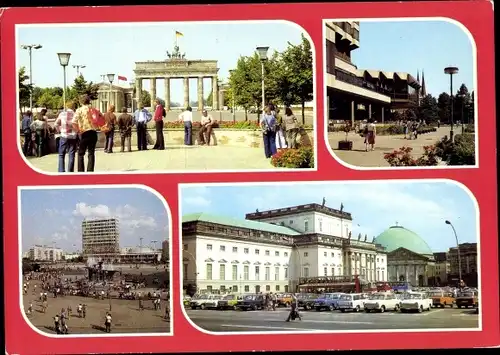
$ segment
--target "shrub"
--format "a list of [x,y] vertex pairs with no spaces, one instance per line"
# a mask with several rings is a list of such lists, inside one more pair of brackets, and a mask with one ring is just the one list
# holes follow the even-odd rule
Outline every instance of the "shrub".
[[424,153],[422,156],[415,159],[411,153],[414,148],[408,147],[403,147],[390,153],[384,155],[384,159],[393,167],[400,166],[435,166],[438,164],[436,147],[432,145],[430,146],[424,146]]
[[276,154],[272,156],[271,160],[271,164],[276,167],[289,168],[314,168],[314,152],[312,147],[302,147],[298,149],[279,149]]
[[448,164],[447,165],[475,165],[475,135],[473,134],[467,133],[462,135],[456,135],[454,144],[448,137],[443,137],[436,145],[436,155]]
[[[376,134],[379,135],[400,135],[404,134],[404,127],[399,125],[383,125],[385,126],[380,126],[376,128]],[[363,133],[362,129],[359,133]]]
[[[255,121],[239,121],[235,122],[231,121],[215,121],[212,126],[214,128],[238,129],[259,129],[259,124]],[[176,128],[180,129],[184,128],[184,123],[176,121],[168,121],[164,123],[164,127],[168,129]],[[200,122],[193,122],[193,128],[200,128],[201,124]]]
[[465,133],[475,133],[475,128],[474,124],[467,124],[465,127]]

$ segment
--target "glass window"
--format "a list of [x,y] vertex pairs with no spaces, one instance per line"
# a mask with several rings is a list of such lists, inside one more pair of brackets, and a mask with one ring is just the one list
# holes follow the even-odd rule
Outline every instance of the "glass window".
[[289,288],[288,285],[285,285],[284,288],[284,292],[287,293],[289,292]]
[[219,264],[220,272],[220,280],[225,280],[225,265],[223,264]]
[[231,289],[233,292],[238,292],[238,286],[237,285],[233,285]]
[[288,279],[288,268],[284,268],[284,273],[285,279]]
[[331,268],[332,276],[335,276],[335,268]]
[[183,250],[188,250],[188,244],[184,244],[183,246]]
[[232,280],[237,280],[238,278],[238,266],[236,265],[232,265]]
[[324,257],[327,257],[327,252],[324,252]]
[[275,251],[275,256],[278,256],[279,258],[280,253],[279,255],[279,251]]
[[260,254],[260,250],[259,249],[255,249],[255,254],[258,255]]
[[276,285],[275,288],[276,291],[280,291],[280,286],[278,285]]
[[304,257],[308,257],[308,252],[304,252]]
[[244,280],[249,280],[249,267],[250,266],[246,265],[244,267]]
[[245,285],[244,288],[244,292],[249,292],[249,285]]
[[208,293],[212,293],[212,286],[207,286],[207,289]]
[[233,247],[232,250],[232,251],[236,253],[238,250],[238,248],[237,247]]
[[306,220],[304,222],[304,231],[307,232],[309,231],[309,222],[310,221]]
[[206,279],[208,280],[212,280],[212,264],[207,264],[206,267]]
[[212,250],[212,245],[211,244],[207,244],[207,250]]
[[249,254],[249,248],[244,248],[244,252],[245,254]]
[[266,290],[268,293],[271,289],[270,285],[266,285]]
[[322,232],[322,225],[323,227],[322,219],[319,219],[319,232]]
[[304,277],[309,277],[309,269],[308,267],[304,267]]
[[284,252],[284,256],[287,257],[288,257],[288,252]]
[[255,266],[255,280],[259,280],[260,278],[260,268],[259,266]]
[[220,251],[223,252],[225,252],[225,246],[223,245],[220,246]]
[[265,255],[268,256],[270,255],[270,251],[269,250],[265,250]]
[[327,273],[328,272],[327,267],[324,267],[324,276],[328,276]]
[[270,280],[270,267],[265,267],[265,280]]

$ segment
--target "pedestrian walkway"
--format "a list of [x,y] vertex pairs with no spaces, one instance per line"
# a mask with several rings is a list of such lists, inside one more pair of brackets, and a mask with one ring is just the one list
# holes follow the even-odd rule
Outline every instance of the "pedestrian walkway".
[[348,139],[354,142],[352,151],[337,150],[338,142],[345,139],[345,133],[341,132],[334,132],[328,133],[328,143],[332,149],[333,153],[341,160],[348,164],[360,167],[388,167],[390,166],[384,158],[385,154],[390,153],[403,147],[404,146],[413,148],[412,155],[416,158],[421,156],[424,151],[424,146],[433,145],[443,137],[449,135],[450,127],[441,127],[436,132],[432,132],[421,135],[415,140],[404,139],[404,135],[394,135],[376,136],[375,150],[366,152],[364,142],[364,138],[358,134],[350,133]]
[[[152,150],[121,153],[116,150],[111,154],[107,154],[100,150],[96,151],[96,159],[95,172],[124,171],[180,171],[184,170],[193,171],[236,170],[251,170],[274,169],[269,160],[265,158],[263,149],[258,148],[215,146],[198,146],[168,145],[164,151]],[[58,154],[53,154],[38,158],[29,158],[29,162],[36,168],[46,172],[57,173],[58,165]]]

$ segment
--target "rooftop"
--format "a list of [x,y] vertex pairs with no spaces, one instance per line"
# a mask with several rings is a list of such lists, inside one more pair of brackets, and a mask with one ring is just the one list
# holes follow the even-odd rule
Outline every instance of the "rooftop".
[[194,222],[198,221],[230,226],[273,233],[288,235],[292,236],[301,234],[294,230],[287,227],[283,226],[276,225],[264,222],[253,221],[246,219],[240,219],[229,217],[213,215],[205,213],[196,213],[192,214],[184,215],[182,219],[182,223]]
[[277,209],[264,211],[258,211],[251,213],[246,214],[246,220],[255,220],[281,216],[286,216],[291,214],[295,214],[303,212],[317,212],[325,214],[331,216],[348,220],[352,220],[351,213],[346,212],[331,208],[324,205],[314,203],[309,204],[295,206]]

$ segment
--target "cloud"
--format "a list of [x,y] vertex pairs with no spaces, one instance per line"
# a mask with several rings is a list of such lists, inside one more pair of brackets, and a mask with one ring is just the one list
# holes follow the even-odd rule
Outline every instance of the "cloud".
[[204,186],[196,186],[198,187],[187,188],[182,191],[183,195],[183,203],[195,207],[207,207],[212,204],[211,195],[211,190]]
[[148,215],[128,204],[114,208],[114,209],[102,204],[98,205],[89,205],[83,202],[81,202],[76,204],[73,214],[75,216],[82,217],[86,219],[103,218],[118,218],[121,226],[127,229],[139,229],[141,228],[154,229],[158,227],[156,220],[152,217]]

